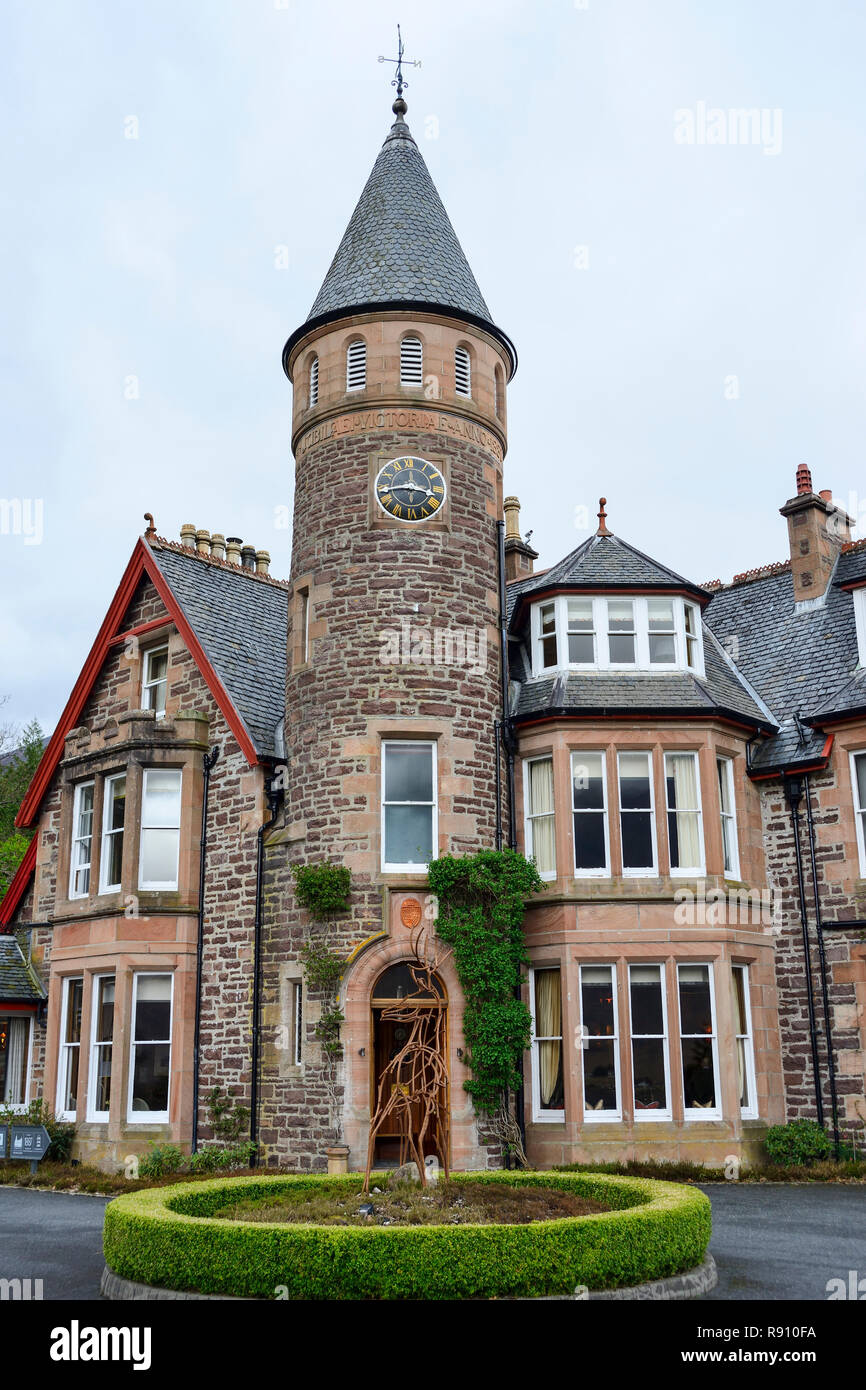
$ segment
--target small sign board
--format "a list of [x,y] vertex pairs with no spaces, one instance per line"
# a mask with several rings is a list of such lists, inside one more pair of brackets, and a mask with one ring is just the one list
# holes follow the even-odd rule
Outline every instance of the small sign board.
[[8,1156],[12,1159],[29,1160],[36,1163],[45,1156],[50,1145],[50,1136],[46,1128],[40,1125],[13,1125],[9,1127],[10,1142]]
[[8,1155],[8,1129],[5,1125],[0,1127],[0,1159],[5,1159]]

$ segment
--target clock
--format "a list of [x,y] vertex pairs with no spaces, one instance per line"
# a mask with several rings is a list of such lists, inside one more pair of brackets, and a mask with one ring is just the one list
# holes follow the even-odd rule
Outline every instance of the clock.
[[385,513],[403,522],[416,523],[430,519],[442,509],[446,495],[446,484],[442,472],[435,464],[416,456],[405,456],[391,460],[379,471],[374,484],[377,502]]

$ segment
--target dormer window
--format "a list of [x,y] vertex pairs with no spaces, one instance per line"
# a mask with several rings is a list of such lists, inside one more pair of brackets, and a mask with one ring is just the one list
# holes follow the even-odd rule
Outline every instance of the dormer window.
[[533,675],[541,675],[556,670],[576,669],[661,671],[691,670],[697,675],[703,675],[700,607],[678,596],[634,596],[612,597],[593,595],[565,594],[537,603],[531,610]]
[[423,347],[421,341],[415,337],[407,337],[401,340],[400,351],[400,385],[416,388],[421,388],[423,384]]
[[365,389],[366,383],[366,343],[362,340],[356,340],[348,346],[346,360],[346,389],[348,393]]

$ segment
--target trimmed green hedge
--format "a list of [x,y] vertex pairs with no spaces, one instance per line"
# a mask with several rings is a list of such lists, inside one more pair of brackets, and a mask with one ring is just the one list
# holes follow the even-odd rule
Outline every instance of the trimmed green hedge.
[[559,1188],[601,1201],[613,1209],[604,1213],[521,1225],[346,1227],[235,1222],[212,1216],[233,1199],[271,1196],[290,1186],[359,1193],[360,1177],[285,1176],[224,1178],[141,1191],[113,1200],[105,1212],[104,1251],[109,1268],[127,1279],[167,1288],[266,1299],[279,1296],[297,1299],[462,1299],[571,1293],[578,1284],[597,1289],[630,1285],[683,1272],[702,1263],[711,1232],[710,1200],[698,1189],[652,1180],[590,1174],[492,1172],[454,1175],[454,1181],[467,1186],[487,1182]]

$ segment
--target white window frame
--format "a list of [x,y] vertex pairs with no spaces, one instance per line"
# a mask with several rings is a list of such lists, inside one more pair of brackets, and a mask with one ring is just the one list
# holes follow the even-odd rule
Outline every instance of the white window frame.
[[[569,766],[570,770],[570,801],[572,860],[572,873],[575,879],[599,879],[611,877],[610,829],[609,820],[606,753],[604,749],[572,749]],[[585,758],[590,755],[602,757],[603,819],[605,851],[605,868],[581,869],[576,868],[576,850],[575,815],[598,814],[598,810],[575,810],[573,792],[575,759]]]
[[[645,878],[658,876],[658,851],[654,775],[654,750],[622,747],[617,750],[617,797],[620,820],[620,858],[623,877]],[[626,868],[624,864],[622,821],[623,815],[642,814],[648,813],[622,808],[620,765],[620,759],[623,755],[646,756],[648,763],[650,802],[649,808],[653,865],[643,868]]]
[[[555,1038],[537,1038],[536,1030],[535,975],[546,970],[557,970],[560,975],[560,990],[562,996],[563,978],[564,972],[560,961],[552,961],[548,964],[540,962],[529,969],[529,998],[531,1018],[530,1066],[531,1076],[532,1116],[533,1123],[564,1123],[566,1118],[565,1108],[557,1109],[543,1108],[540,1104],[540,1079],[538,1055],[538,1044],[543,1041],[555,1041]],[[560,1039],[562,1050],[563,1081],[565,1077],[565,1012],[562,1008],[563,1032]]]
[[[599,634],[597,625],[598,617],[598,603],[590,596],[583,596],[579,594],[565,595],[565,601],[563,605],[564,623],[564,634],[565,652],[568,668],[581,670],[596,669],[598,664]],[[576,630],[574,636],[592,636],[593,659],[591,662],[570,662],[569,639],[571,632],[569,613],[569,602],[588,602],[590,607],[592,626],[591,632],[586,630]]]
[[[93,877],[93,848],[95,808],[95,782],[91,780],[76,785],[73,798],[72,829],[68,899],[85,899],[89,896]],[[90,815],[90,836],[78,834],[80,811],[80,805],[83,792],[89,789],[92,793]],[[86,868],[88,872],[88,888],[84,891],[77,891],[75,887],[76,872]],[[89,839],[89,856],[86,864],[77,864],[77,846]]]
[[424,350],[422,340],[415,334],[408,334],[400,340],[400,385],[412,389],[419,389],[423,387],[424,381]]
[[[139,833],[139,862],[138,885],[141,891],[177,891],[179,884],[180,841],[183,810],[182,800],[183,792],[183,776],[182,769],[158,766],[144,768],[142,781],[140,826]],[[144,832],[149,829],[169,829],[177,831],[177,851],[174,880],[144,881],[143,876],[143,848]],[[153,772],[163,773],[174,772],[179,780],[178,809],[178,826],[145,823],[145,810],[147,802],[147,786],[149,774]]]
[[365,390],[367,382],[367,345],[363,338],[354,339],[347,347],[346,352],[346,393]]
[[[586,1104],[586,1088],[585,1065],[587,1046],[581,1048],[581,1109],[584,1123],[621,1123],[623,1118],[620,1043],[619,996],[616,962],[586,961],[579,964],[578,983],[580,1015],[580,1035],[583,1045],[593,1041],[611,1041],[613,1045],[617,1106],[615,1110],[588,1110]],[[583,997],[582,990],[584,969],[610,968],[612,991],[612,1010],[614,1029],[614,1035],[591,1035],[586,1032],[583,1016]]]
[[851,751],[849,757],[856,835],[858,849],[860,876],[866,879],[866,804],[861,805],[859,797],[859,790],[857,777],[856,758],[861,757],[866,758],[866,748]]
[[[735,1031],[735,1044],[740,1041],[744,1041],[748,1094],[750,1098],[750,1105],[740,1108],[741,1119],[759,1119],[754,1048],[754,1028],[750,990],[750,970],[748,964],[734,963],[731,968],[733,972],[738,970],[742,972],[744,1005],[748,1032],[744,1034]],[[737,1054],[735,1049],[735,1064],[737,1060]]]
[[292,980],[292,1025],[293,1035],[292,1040],[294,1065],[299,1066],[303,1064],[303,1046],[304,1040],[303,1017],[303,980]]
[[[133,975],[132,1003],[129,1025],[129,1052],[128,1085],[126,1113],[128,1124],[141,1125],[167,1124],[169,1120],[172,1095],[172,1066],[174,1015],[174,972],[163,970],[135,971]],[[155,1043],[164,1045],[167,1040],[169,1048],[169,1072],[166,1110],[160,1112],[133,1110],[135,1058],[137,1045],[147,1046]],[[168,976],[170,981],[169,1014],[169,1039],[145,1039],[139,1043],[136,1039],[136,1011],[139,979],[155,976]]]
[[[145,649],[142,654],[142,709],[154,709],[156,719],[161,719],[165,717],[165,708],[167,697],[168,673],[168,643],[164,642]],[[164,677],[155,679],[150,675],[153,659],[158,655],[166,655],[166,673]],[[164,686],[164,692],[162,708],[151,702],[153,692],[157,690],[159,686]]]
[[431,858],[436,858],[438,851],[438,749],[436,740],[390,738],[382,741],[381,771],[380,780],[380,803],[381,865],[383,873],[411,874],[415,875],[424,874],[427,866],[418,864],[397,864],[388,862],[385,857],[386,847],[386,805],[418,805],[429,806],[428,802],[385,802],[385,781],[387,749],[391,747],[422,746],[432,750],[432,813]]
[[[683,631],[684,627],[683,602],[673,595],[663,594],[648,595],[643,601],[645,605],[646,622],[645,626],[646,654],[647,663],[652,671],[671,671],[685,666]],[[671,608],[671,627],[650,634],[649,623],[650,604],[654,602],[659,603],[669,603]],[[654,662],[651,657],[651,637],[653,636],[672,636],[674,644],[674,659],[670,662]]]
[[[720,789],[719,794],[719,809],[722,840],[723,864],[723,875],[729,879],[740,880],[740,863],[738,838],[737,807],[735,791],[734,766],[734,759],[729,755],[719,753],[716,755],[717,775],[719,765],[724,764],[724,772],[725,784],[731,808],[731,812],[725,812]],[[729,828],[731,837],[732,864],[730,869],[724,869],[725,837],[725,822],[730,822]]]
[[[463,398],[471,399],[472,393],[472,368],[471,355],[467,347],[459,344],[455,349],[455,393]],[[461,375],[465,383],[465,389],[460,386]]]
[[[554,823],[554,867],[552,871],[539,872],[539,877],[545,881],[553,881],[557,878],[556,856],[555,768],[553,754],[542,754],[535,757],[526,758],[523,765],[525,840],[527,858],[532,858],[534,854],[534,842],[533,823],[534,819],[551,818]],[[554,791],[554,811],[550,813],[532,813],[531,806],[530,766],[535,762],[550,761]]]
[[[97,1063],[99,1052],[107,1048],[111,1050],[112,1078],[113,1083],[114,1045],[114,1024],[117,1014],[117,979],[114,973],[108,972],[94,975],[92,979],[87,1097],[87,1122],[108,1123],[111,1111],[98,1111],[95,1107],[97,1072]],[[97,1014],[100,983],[110,979],[115,985],[114,1012],[111,1041],[96,1041]]]
[[102,831],[100,848],[99,893],[118,892],[122,886],[122,864],[121,868],[121,880],[116,883],[107,883],[107,877],[112,837],[119,835],[125,838],[126,826],[126,806],[124,810],[124,825],[118,829],[111,829],[109,823],[112,805],[112,790],[114,783],[121,780],[126,781],[126,772],[112,775],[104,779],[103,788]]
[[313,408],[318,402],[319,372],[319,360],[317,355],[314,355],[310,362],[308,379],[309,383],[308,408]]
[[[632,1084],[632,1100],[634,1120],[638,1123],[670,1122],[672,1118],[672,1099],[670,1069],[670,1045],[667,1003],[667,971],[665,962],[651,961],[636,961],[628,964],[628,981],[629,1056]],[[667,1104],[665,1109],[653,1110],[638,1108],[635,1092],[634,1051],[632,1044],[635,1040],[662,1041],[662,1048]],[[632,1014],[631,979],[632,969],[658,968],[661,994],[663,1034],[637,1034],[633,1031]]]
[[858,649],[858,662],[861,667],[866,667],[866,584],[852,591]]
[[301,659],[302,664],[308,664],[310,657],[310,640],[309,636],[311,600],[309,586],[304,586],[298,591],[301,607],[302,648]]
[[[700,877],[706,874],[706,850],[703,823],[702,806],[702,794],[700,774],[700,759],[696,751],[687,749],[665,749],[663,753],[663,777],[665,789],[665,827],[668,851],[668,869],[671,877]],[[697,803],[697,824],[701,858],[699,865],[675,868],[670,864],[671,853],[670,832],[668,816],[677,813],[677,808],[671,808],[668,803],[667,770],[667,759],[676,756],[690,756],[694,759]],[[683,808],[689,810],[694,808]]]
[[[683,960],[678,962],[676,971],[678,1036],[677,1040],[679,1056],[680,1084],[682,1088],[683,1112],[685,1123],[695,1122],[716,1121],[723,1118],[721,1104],[721,1078],[719,1068],[718,1033],[715,992],[715,974],[712,961],[704,960]],[[680,996],[680,970],[706,966],[708,970],[708,981],[710,1001],[712,1033],[711,1037],[714,1074],[714,1086],[717,1104],[714,1109],[689,1107],[685,1104],[685,1083],[681,1042],[685,1038],[699,1038],[706,1040],[707,1034],[683,1034],[682,1027]]]
[[67,1109],[63,1103],[65,1096],[68,1071],[68,1054],[74,1048],[78,1048],[78,1085],[80,1089],[81,1075],[81,1032],[77,1043],[67,1043],[66,1038],[70,992],[72,985],[78,983],[82,984],[82,1025],[83,1022],[84,987],[84,975],[62,976],[62,993],[58,1053],[58,1066],[56,1092],[56,1118],[66,1121],[75,1121],[78,1109]]
[[[594,595],[577,589],[564,594],[542,597],[530,607],[530,625],[532,644],[533,677],[544,677],[559,672],[590,669],[663,674],[679,670],[704,679],[702,625],[699,605],[676,594],[663,593],[644,595],[632,593],[613,594],[608,596]],[[568,599],[582,599],[590,601],[593,609],[594,661],[590,663],[571,663],[568,659]],[[649,658],[649,602],[653,600],[667,600],[673,605],[675,661],[671,663],[651,662]],[[634,618],[635,659],[633,663],[615,662],[610,659],[609,602],[626,601],[632,603]],[[542,663],[541,632],[541,608],[553,604],[554,610],[557,659],[555,666],[544,667]],[[696,627],[696,665],[688,666],[685,615],[686,606],[694,610]]]
[[15,1113],[22,1113],[27,1110],[30,1103],[32,1081],[34,1032],[35,1018],[33,1014],[21,1011],[7,1012],[0,1005],[0,1015],[11,1022],[26,1018],[28,1026],[26,1046],[26,1057],[27,1063],[25,1075],[24,1097],[22,1102],[6,1102],[0,1093],[0,1107],[4,1108]]

